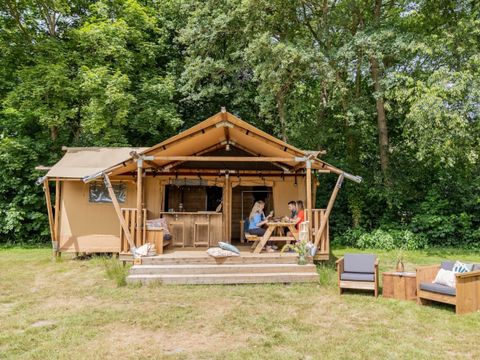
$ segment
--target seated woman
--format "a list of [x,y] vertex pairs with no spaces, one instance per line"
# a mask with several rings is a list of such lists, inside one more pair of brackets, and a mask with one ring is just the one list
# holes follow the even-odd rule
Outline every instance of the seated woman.
[[266,219],[263,210],[266,204],[260,200],[255,202],[251,211],[249,218],[249,223],[248,232],[252,235],[263,236],[267,230],[261,227],[266,224],[267,221],[270,215]]

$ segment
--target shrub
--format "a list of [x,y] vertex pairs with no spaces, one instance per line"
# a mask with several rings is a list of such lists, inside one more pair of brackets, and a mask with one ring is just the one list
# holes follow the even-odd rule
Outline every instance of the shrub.
[[357,247],[364,249],[365,248],[375,248],[380,249],[391,250],[395,248],[395,244],[394,239],[392,235],[386,231],[378,229],[370,233],[365,233],[361,235],[357,242]]
[[406,229],[377,229],[371,232],[360,229],[353,230],[347,230],[343,235],[336,238],[334,244],[358,248],[363,249],[372,248],[388,250],[396,249],[415,250],[425,248],[428,246],[426,237],[422,234],[418,234]]
[[113,258],[109,259],[104,259],[104,263],[106,274],[109,279],[114,280],[118,287],[126,285],[126,277],[128,273],[128,268],[124,266],[121,262]]

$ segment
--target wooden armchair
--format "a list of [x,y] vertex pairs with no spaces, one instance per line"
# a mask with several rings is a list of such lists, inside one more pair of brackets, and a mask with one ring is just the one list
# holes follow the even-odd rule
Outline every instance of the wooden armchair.
[[350,289],[373,290],[375,297],[378,297],[378,285],[379,281],[378,270],[378,260],[374,254],[345,254],[345,256],[336,261],[336,264],[338,276],[338,280],[339,294],[342,294],[343,289]]
[[447,270],[452,270],[454,262],[441,262],[441,265],[437,265],[421,267],[416,269],[417,293],[417,303],[423,305],[431,301],[435,301],[448,304],[455,306],[456,314],[463,314],[480,310],[480,264],[476,264],[473,271],[456,275],[456,287],[454,288],[447,286],[433,283],[434,280],[440,268]]

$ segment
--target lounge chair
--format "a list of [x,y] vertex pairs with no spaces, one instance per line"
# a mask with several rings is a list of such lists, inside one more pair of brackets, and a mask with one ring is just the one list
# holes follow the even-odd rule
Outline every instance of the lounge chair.
[[350,289],[373,290],[375,297],[378,297],[378,260],[374,254],[345,254],[344,257],[340,258],[336,263],[338,275],[338,279],[339,293],[342,294],[342,289]]

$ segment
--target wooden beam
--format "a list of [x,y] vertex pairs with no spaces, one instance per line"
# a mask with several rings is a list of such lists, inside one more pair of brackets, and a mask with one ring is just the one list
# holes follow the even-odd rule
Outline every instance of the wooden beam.
[[297,162],[302,161],[295,157],[246,157],[224,156],[155,156],[154,159],[156,161],[178,161],[217,162]]
[[142,203],[143,195],[142,197],[143,189],[143,160],[137,158],[137,197],[136,206],[137,210],[136,219],[137,217],[136,226],[136,242],[137,246],[140,246],[142,239],[142,226],[143,222],[142,217]]
[[[196,156],[201,155],[202,155],[211,151],[215,151],[225,146],[221,144],[216,144],[214,145],[209,147],[198,152],[192,155]],[[173,162],[168,163],[163,166],[160,167],[163,169],[170,169],[179,165],[185,162],[186,161],[171,161]]]
[[319,229],[315,235],[315,241],[314,246],[318,247],[321,237],[326,227],[327,222],[328,224],[330,214],[332,210],[336,197],[342,185],[344,177],[344,173],[340,174],[338,178],[334,189],[329,200],[329,202],[327,206],[324,219],[321,224]]
[[60,206],[60,202],[61,184],[59,179],[57,177],[56,181],[55,198],[55,210],[54,214],[55,218],[54,217],[55,233],[55,240],[56,240],[58,244],[60,240],[59,228],[59,224]]
[[104,183],[106,187],[110,197],[120,223],[130,247],[130,250],[135,249],[135,245],[132,240],[131,234],[128,228],[128,226],[122,214],[120,206],[118,202],[118,200],[115,194],[109,178],[107,174],[103,174],[104,179]]
[[55,233],[53,215],[49,185],[49,183],[47,179],[44,181],[44,185],[43,187],[46,201],[48,218],[52,245],[53,250],[55,255],[56,255],[58,249],[58,245],[56,242],[55,237]]
[[230,227],[231,219],[230,221],[231,213],[230,195],[231,191],[231,183],[230,176],[227,172],[227,174],[225,174],[225,178],[223,200],[223,209],[225,222],[224,227],[224,238],[225,242],[230,242],[230,238],[231,234]]

